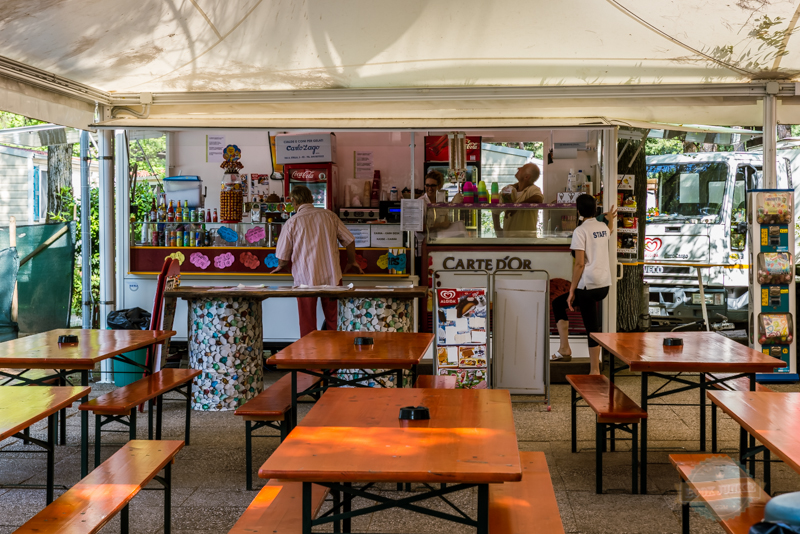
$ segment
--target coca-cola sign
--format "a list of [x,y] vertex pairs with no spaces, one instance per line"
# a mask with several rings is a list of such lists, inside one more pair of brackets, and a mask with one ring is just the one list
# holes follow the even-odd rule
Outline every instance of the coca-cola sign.
[[297,169],[291,171],[290,178],[292,181],[311,182],[327,182],[327,177],[325,170],[309,169]]
[[[447,136],[425,136],[425,162],[449,162],[449,154]],[[467,163],[479,163],[481,152],[481,136],[467,136],[466,141]]]

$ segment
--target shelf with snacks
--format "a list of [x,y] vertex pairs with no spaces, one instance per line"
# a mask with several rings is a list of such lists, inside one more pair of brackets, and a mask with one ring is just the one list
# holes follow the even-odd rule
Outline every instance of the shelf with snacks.
[[616,231],[621,234],[631,234],[638,235],[639,230],[636,228],[630,228],[618,227]]

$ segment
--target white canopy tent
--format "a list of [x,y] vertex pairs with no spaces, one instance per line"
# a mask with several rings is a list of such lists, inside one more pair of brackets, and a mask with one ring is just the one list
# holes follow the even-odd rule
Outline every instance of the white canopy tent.
[[[56,2],[6,2],[0,29],[0,95],[4,109],[80,129],[94,123],[95,104],[100,105],[97,125],[168,127],[460,127],[571,124],[609,120],[728,125],[761,125],[763,112],[758,102],[768,92],[779,96],[777,115],[783,122],[800,124],[800,100],[792,83],[800,71],[800,39],[793,36],[800,9],[795,1],[692,2],[584,1],[579,0],[510,2],[478,0],[409,0],[402,2],[295,0],[118,0],[114,2],[76,0]],[[111,106],[131,106],[141,117],[121,111]]]

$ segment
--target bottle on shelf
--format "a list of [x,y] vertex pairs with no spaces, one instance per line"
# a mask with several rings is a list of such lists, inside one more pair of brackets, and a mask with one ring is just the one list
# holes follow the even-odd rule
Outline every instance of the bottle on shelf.
[[149,222],[153,223],[158,221],[157,220],[157,210],[155,198],[153,198],[151,207],[149,215]]
[[170,200],[169,206],[167,210],[167,215],[166,221],[169,223],[175,222],[175,210],[174,205],[172,200]]
[[188,207],[188,201],[184,199],[183,210],[183,214],[184,222],[190,222],[190,211]]
[[491,193],[490,202],[494,204],[495,203],[499,203],[500,201],[499,188],[499,183],[497,182],[492,182],[491,185]]
[[574,170],[570,169],[568,174],[567,183],[567,190],[568,192],[572,192],[576,191],[576,189]]
[[213,213],[212,221],[213,223],[217,223],[218,221],[218,213],[216,208],[214,208]]
[[160,224],[166,222],[167,216],[167,211],[165,201],[165,197],[160,195],[159,201],[157,217]]
[[149,227],[149,215],[145,213],[144,219],[142,223],[141,230],[141,243],[145,246],[149,244],[149,238],[150,234]]
[[206,223],[212,222],[212,218],[211,209],[206,209],[205,212],[205,221],[203,222],[208,222]]

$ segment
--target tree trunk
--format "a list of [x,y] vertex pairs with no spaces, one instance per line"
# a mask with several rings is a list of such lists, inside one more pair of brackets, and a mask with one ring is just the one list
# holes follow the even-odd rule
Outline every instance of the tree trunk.
[[777,136],[779,140],[791,137],[791,125],[777,124]]
[[[623,332],[636,330],[640,319],[640,311],[643,304],[642,300],[643,284],[643,267],[637,263],[636,265],[624,265],[623,270],[623,278],[617,282],[617,330]],[[637,262],[643,257],[645,232],[647,184],[645,151],[643,146],[630,168],[630,158],[637,150],[642,142],[633,142],[618,163],[618,175],[635,175],[634,188],[634,194],[637,204],[636,216],[638,220],[638,252],[636,260],[626,260],[632,263]],[[619,151],[625,143],[621,143],[617,146]]]
[[63,203],[61,197],[62,190],[65,188],[72,191],[72,162],[73,144],[48,145],[48,157],[47,198],[45,211],[47,223],[51,222],[53,216],[58,216],[63,210]]

